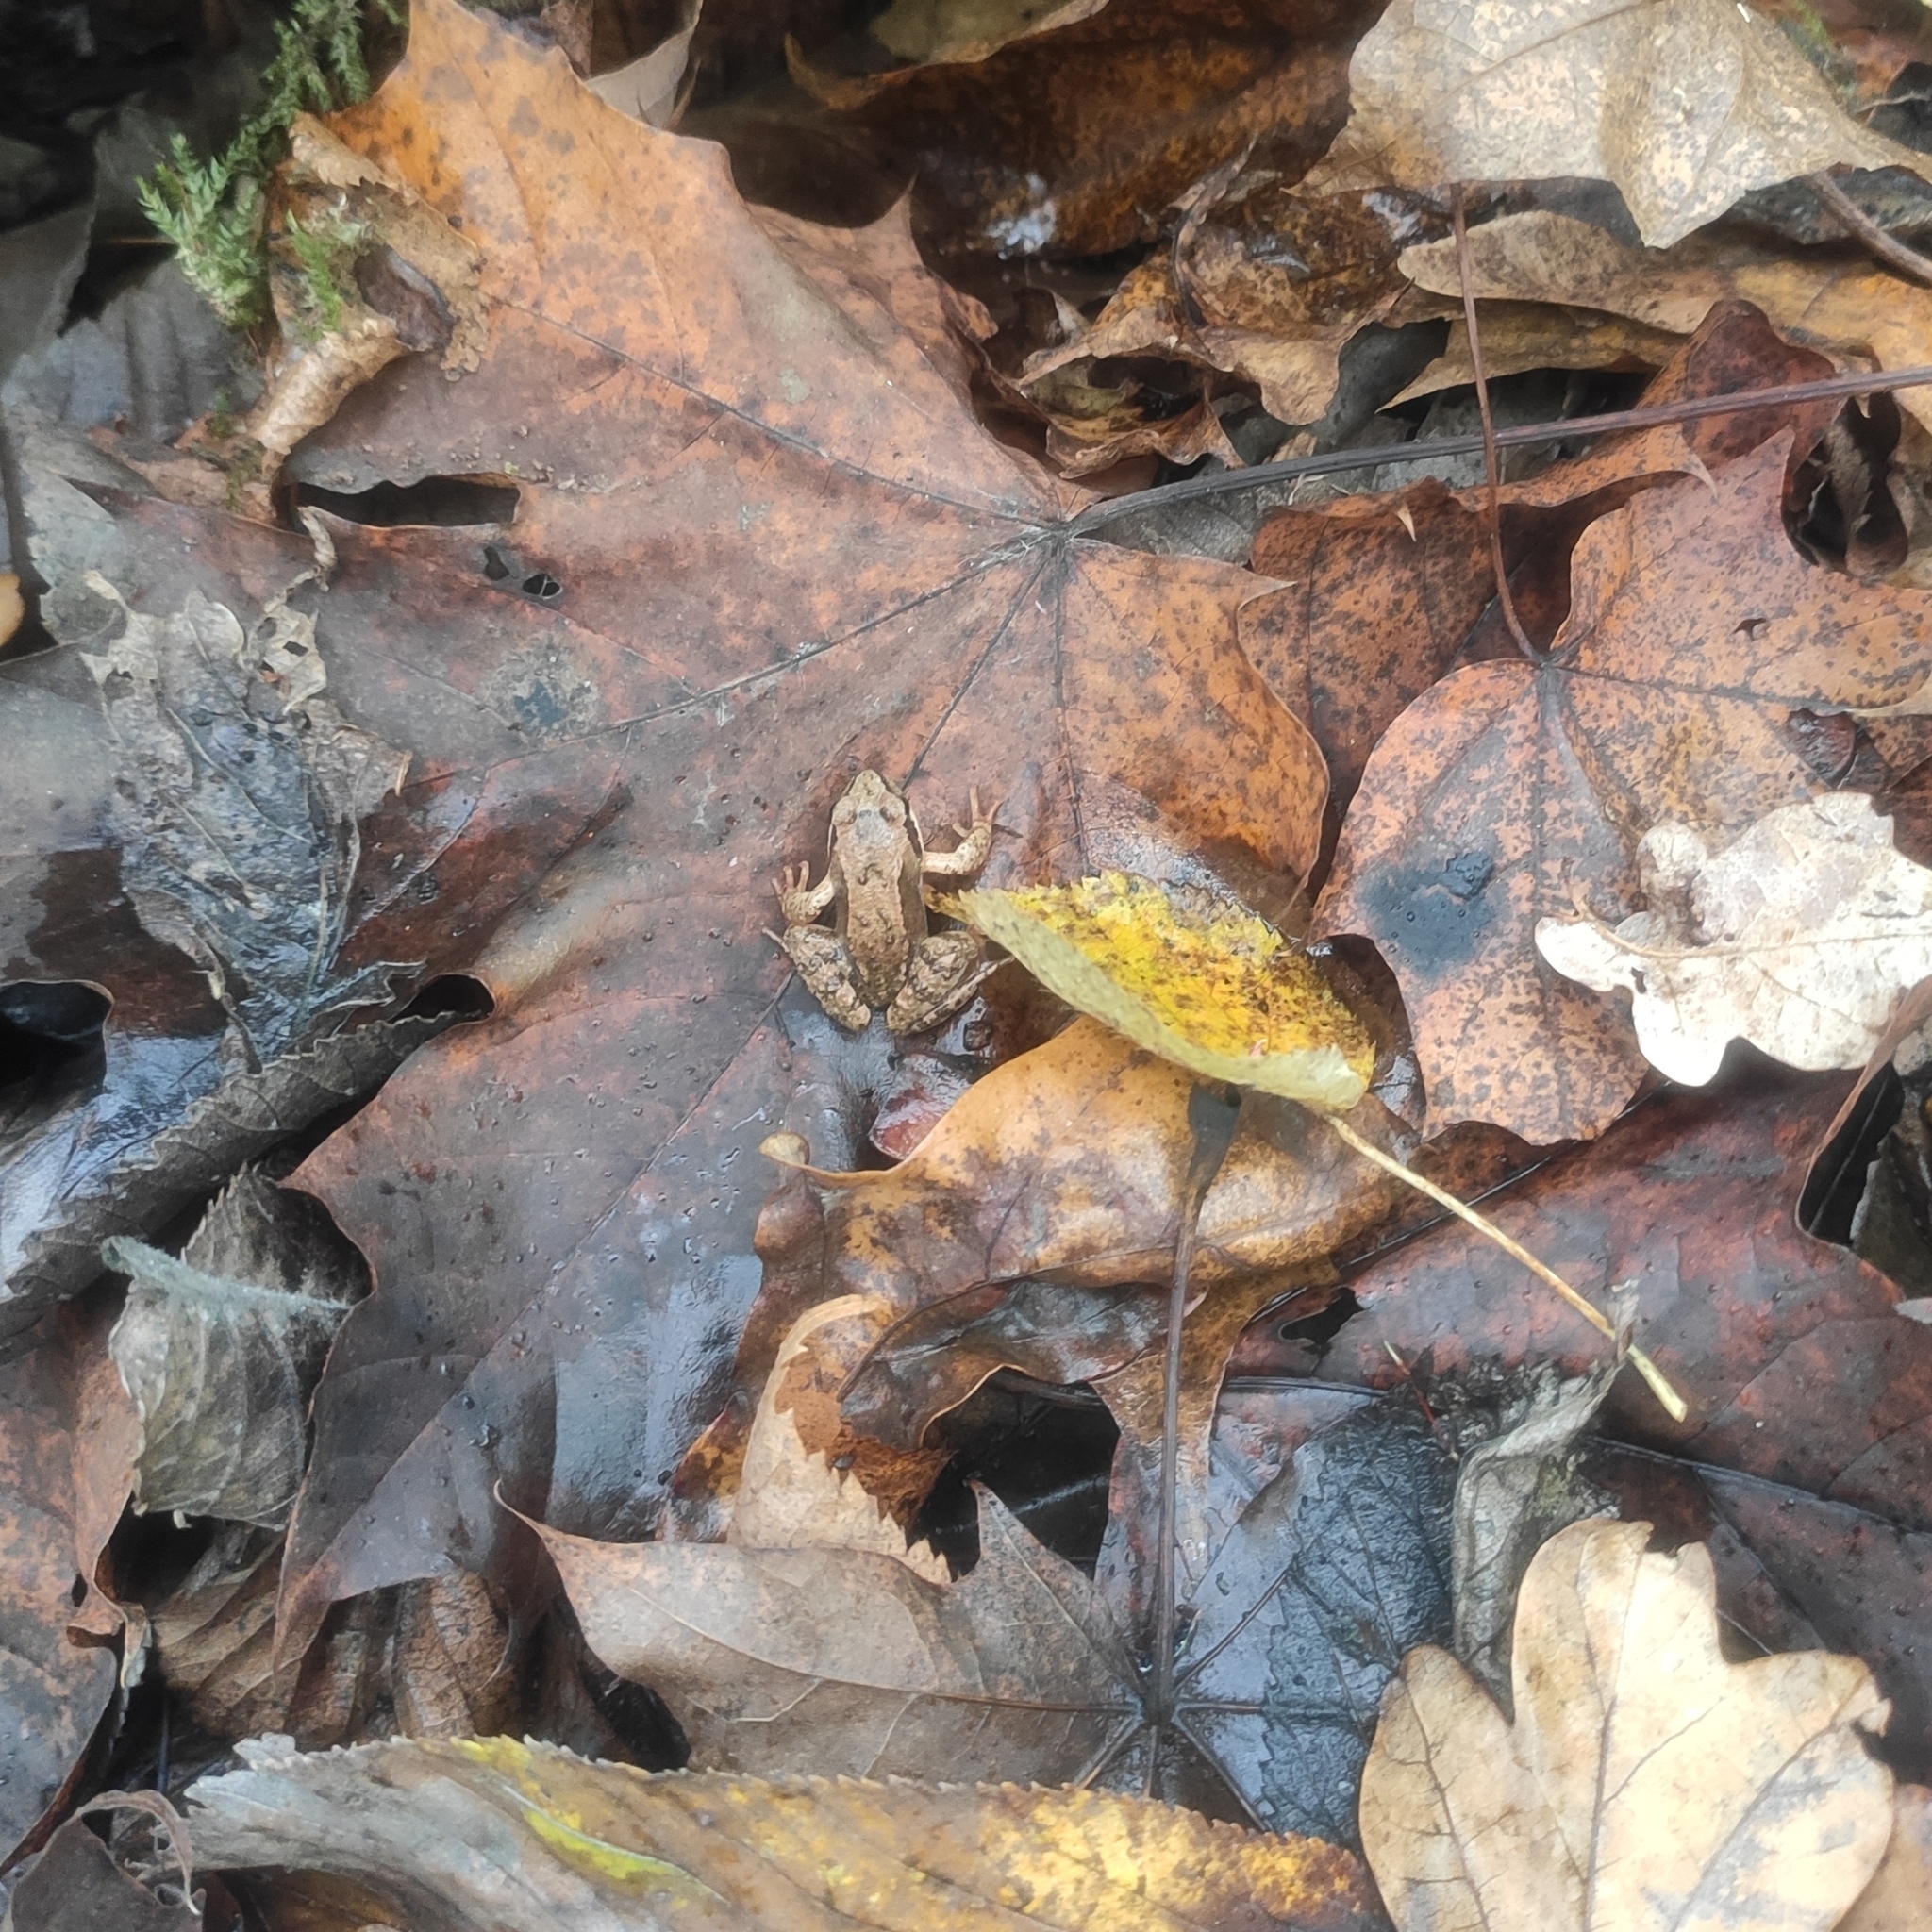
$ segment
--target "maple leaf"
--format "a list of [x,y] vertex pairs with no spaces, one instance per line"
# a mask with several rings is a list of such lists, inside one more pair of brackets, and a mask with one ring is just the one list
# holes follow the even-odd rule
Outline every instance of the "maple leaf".
[[[1242,645],[1290,708],[1309,725],[1328,762],[1332,817],[1352,800],[1370,753],[1400,713],[1453,668],[1518,653],[1496,604],[1493,561],[1479,493],[1449,491],[1433,479],[1397,490],[1277,511],[1256,532],[1250,565],[1282,585],[1242,608]],[[1832,406],[1812,406],[1794,418],[1764,408],[1615,436],[1499,491],[1506,567],[1520,617],[1537,641],[1553,636],[1569,611],[1572,552],[1589,525],[1643,487],[1747,454],[1790,423],[1802,449],[1825,429]],[[1815,352],[1784,343],[1754,308],[1729,300],[1717,304],[1641,393],[1643,407],[1826,376],[1832,366]],[[1472,246],[1497,225],[1474,230]]]
[[[332,132],[475,243],[490,343],[475,372],[450,378],[426,357],[397,361],[291,458],[289,477],[335,496],[441,475],[516,477],[517,514],[508,526],[332,525],[341,561],[318,627],[344,714],[412,754],[415,783],[365,836],[365,867],[392,892],[365,943],[473,972],[497,1001],[498,1016],[412,1070],[310,1159],[301,1175],[372,1259],[377,1290],[342,1328],[317,1397],[314,1470],[292,1521],[282,1592],[287,1641],[299,1645],[333,1598],[456,1566],[489,1569],[513,1528],[490,1498],[548,1489],[551,1519],[622,1532],[649,1523],[671,1470],[708,1413],[757,1276],[753,1147],[788,1120],[796,1033],[814,1013],[765,938],[771,878],[822,845],[829,806],[860,765],[885,771],[938,823],[975,786],[1005,799],[990,877],[1222,859],[1299,874],[1313,861],[1324,789],[1319,753],[1239,651],[1234,620],[1256,582],[1226,566],[1119,551],[1069,530],[1081,499],[990,441],[969,409],[965,359],[899,218],[850,234],[748,211],[715,148],[641,127],[595,101],[558,57],[443,0],[425,0],[403,65]],[[279,545],[201,513],[146,506],[121,514],[122,572],[168,589]],[[496,867],[562,840],[577,848],[494,934]],[[444,882],[482,929],[455,935],[435,905]]]
[[[1372,1403],[1282,1457],[1248,1491],[1220,1475],[1190,1527],[1203,1533],[1187,1570],[1191,1602],[1171,1711],[1162,1718],[1127,1637],[1144,1581],[1134,1559],[1151,1525],[1116,1486],[1115,1560],[1093,1580],[1043,1546],[990,1493],[978,1493],[978,1559],[956,1581],[868,1491],[869,1476],[812,1396],[864,1353],[891,1308],[851,1295],[817,1307],[794,1324],[759,1397],[723,1542],[606,1543],[538,1526],[592,1649],[617,1674],[658,1690],[678,1715],[700,1766],[771,1774],[811,1767],[852,1774],[1091,1781],[1245,1812],[1256,1821],[1352,1842],[1353,1794],[1378,1695],[1407,1644],[1447,1629],[1450,1457],[1407,1393]],[[1204,1377],[1210,1420],[1218,1376]]]
[[1653,824],[1674,819],[1734,834],[1773,809],[1810,798],[1818,782],[1785,726],[1790,712],[1892,702],[1922,682],[1932,654],[1923,593],[1867,587],[1803,561],[1786,537],[1779,512],[1789,435],[1724,466],[1713,480],[1656,488],[1589,527],[1574,550],[1572,609],[1545,657],[1467,666],[1443,678],[1399,717],[1371,754],[1315,917],[1318,931],[1372,937],[1400,981],[1426,1085],[1431,1125],[1482,1119],[1541,1142],[1598,1133],[1633,1092],[1644,1066],[1625,1012],[1557,975],[1534,951],[1536,920],[1572,915],[1580,898],[1600,918],[1634,910],[1636,841]]

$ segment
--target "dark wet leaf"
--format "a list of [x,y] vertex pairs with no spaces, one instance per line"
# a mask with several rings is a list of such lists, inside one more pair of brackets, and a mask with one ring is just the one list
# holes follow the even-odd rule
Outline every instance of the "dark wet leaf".
[[248,1170],[225,1190],[177,1258],[121,1236],[103,1243],[103,1259],[131,1278],[126,1303],[108,1342],[110,1355],[142,1416],[142,1436],[133,1505],[139,1510],[210,1515],[277,1527],[286,1521],[307,1461],[308,1401],[335,1331],[368,1284],[360,1257],[308,1197],[290,1194]]

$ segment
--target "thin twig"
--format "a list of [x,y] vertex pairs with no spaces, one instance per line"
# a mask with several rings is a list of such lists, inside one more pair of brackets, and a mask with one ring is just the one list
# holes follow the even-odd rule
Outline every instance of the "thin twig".
[[[1347,1145],[1365,1158],[1448,1209],[1553,1288],[1563,1300],[1606,1337],[1615,1342],[1618,1330],[1590,1301],[1520,1243],[1455,1195],[1439,1187],[1370,1142],[1336,1115],[1324,1114],[1321,1117]],[[1631,1347],[1627,1356],[1672,1418],[1681,1423],[1688,1414],[1688,1407],[1644,1351]]]
[[[1932,387],[1932,363],[1890,372],[1854,373],[1807,382],[1769,387],[1541,424],[1506,426],[1493,434],[1496,449],[1535,446],[1556,441],[1591,437],[1800,404]],[[1091,505],[1060,529],[1063,534],[1082,535],[1129,516],[1306,477],[1368,467],[1399,465],[1482,452],[1485,439],[1476,433],[1398,443],[1357,446],[1178,480]]]
[[1921,283],[1932,284],[1932,261],[1890,234],[1853,201],[1835,178],[1822,171],[1807,176],[1808,182],[1830,213],[1876,258]]
[[1493,573],[1500,609],[1522,656],[1534,663],[1538,655],[1515,609],[1507,572],[1500,529],[1500,464],[1470,263],[1463,185],[1458,181],[1453,188],[1451,212],[1465,322],[1481,426],[1486,483],[1486,516]]

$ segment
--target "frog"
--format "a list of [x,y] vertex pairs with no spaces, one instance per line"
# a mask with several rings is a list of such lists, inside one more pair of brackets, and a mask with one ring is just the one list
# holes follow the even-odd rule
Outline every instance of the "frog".
[[[784,948],[807,988],[833,1021],[850,1032],[862,1032],[880,1010],[891,1034],[922,1033],[958,1013],[998,962],[987,963],[978,936],[969,930],[929,931],[925,878],[971,879],[990,856],[996,809],[983,812],[977,789],[969,792],[970,825],[954,825],[959,841],[951,852],[928,852],[902,789],[873,769],[859,771],[832,808],[826,876],[811,887],[809,865],[788,866],[775,885],[787,929],[771,936]],[[816,923],[827,908],[835,908],[835,928]]]

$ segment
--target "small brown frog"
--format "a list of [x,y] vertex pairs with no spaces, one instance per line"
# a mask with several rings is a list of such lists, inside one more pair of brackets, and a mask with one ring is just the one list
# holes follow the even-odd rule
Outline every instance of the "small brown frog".
[[[961,841],[951,853],[927,853],[903,792],[874,771],[859,772],[832,810],[827,875],[815,889],[808,886],[809,866],[789,867],[776,887],[787,925],[783,936],[773,935],[788,953],[807,988],[840,1026],[858,1032],[880,1008],[892,1033],[912,1033],[933,1026],[960,1009],[991,971],[977,936],[967,929],[929,934],[924,876],[970,878],[988,858],[993,829],[991,813],[982,813],[976,790],[970,794],[971,828],[955,825]],[[828,907],[836,907],[836,931],[814,923]]]

